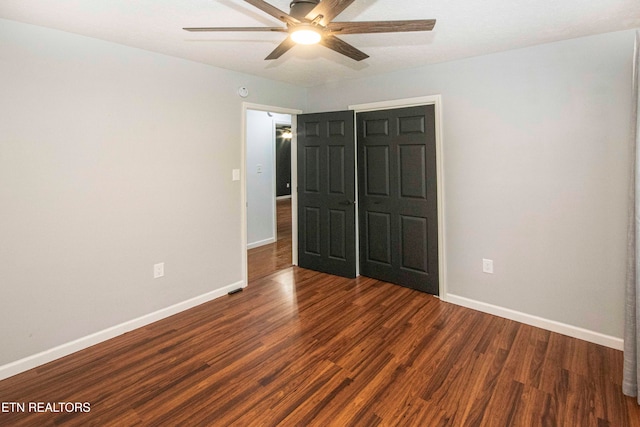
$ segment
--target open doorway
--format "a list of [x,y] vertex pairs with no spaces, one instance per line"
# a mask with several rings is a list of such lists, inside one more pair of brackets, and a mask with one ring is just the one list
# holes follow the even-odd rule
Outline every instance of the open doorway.
[[245,145],[246,206],[247,246],[247,278],[249,282],[293,265],[292,206],[292,123],[292,115],[270,111],[246,109]]
[[291,165],[291,143],[293,134],[290,121],[287,123],[276,123],[275,130],[275,172],[276,204],[276,241],[281,243],[278,249],[282,252],[290,250],[292,242],[292,218]]

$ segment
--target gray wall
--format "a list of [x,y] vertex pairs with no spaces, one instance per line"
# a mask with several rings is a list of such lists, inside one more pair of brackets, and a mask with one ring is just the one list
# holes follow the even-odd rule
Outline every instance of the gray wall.
[[[448,293],[622,338],[626,231],[627,154],[631,111],[631,66],[634,32],[626,31],[572,40],[312,88],[309,92],[309,110],[317,112],[343,109],[354,104],[437,94],[442,94],[443,106],[446,226]],[[482,258],[494,259],[495,275],[482,274]]]
[[[241,280],[241,182],[231,182],[232,168],[241,168],[241,99],[236,95],[237,86],[247,86],[251,92],[248,102],[302,109],[306,101],[305,90],[296,87],[84,37],[0,19],[0,292],[0,365],[5,364],[237,282]],[[165,278],[152,279],[152,264],[165,261]]]
[[[291,123],[291,115],[272,113],[270,117],[265,111],[247,110],[246,133],[247,142],[246,159],[247,209],[247,243],[249,247],[254,247],[269,243],[275,240],[277,232],[274,228],[275,220],[275,123]],[[259,164],[261,168],[261,173],[257,169]]]

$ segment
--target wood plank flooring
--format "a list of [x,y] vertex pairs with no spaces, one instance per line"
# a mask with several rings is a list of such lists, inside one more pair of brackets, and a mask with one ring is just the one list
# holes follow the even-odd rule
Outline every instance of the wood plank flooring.
[[640,407],[621,393],[622,352],[442,302],[433,296],[368,278],[346,279],[290,266],[253,281],[243,292],[216,300],[0,382],[0,402],[90,402],[90,413],[0,413],[0,426],[92,425],[285,426],[574,426],[615,427],[640,426]]
[[277,242],[270,244],[261,246],[248,251],[248,276],[249,282],[277,271],[292,266],[292,234],[291,226],[292,222],[291,203],[291,199],[277,200],[276,214],[277,216]]

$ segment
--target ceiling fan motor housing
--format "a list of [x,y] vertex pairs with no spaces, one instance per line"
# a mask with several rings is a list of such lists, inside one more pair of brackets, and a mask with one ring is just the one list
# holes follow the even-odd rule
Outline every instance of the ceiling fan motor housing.
[[306,16],[319,2],[319,0],[293,0],[290,4],[290,15],[295,18],[300,20]]

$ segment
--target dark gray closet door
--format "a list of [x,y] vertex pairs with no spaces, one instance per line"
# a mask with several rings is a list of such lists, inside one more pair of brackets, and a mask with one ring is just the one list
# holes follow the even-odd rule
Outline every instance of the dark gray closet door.
[[436,295],[439,291],[438,278],[438,244],[435,127],[434,105],[360,113],[357,116],[358,132],[360,274],[409,287]]
[[297,115],[298,174],[298,265],[302,267],[351,278],[355,277],[356,267],[355,228],[355,154],[354,115],[353,111]]

